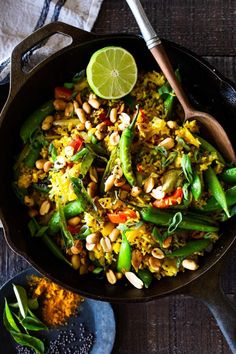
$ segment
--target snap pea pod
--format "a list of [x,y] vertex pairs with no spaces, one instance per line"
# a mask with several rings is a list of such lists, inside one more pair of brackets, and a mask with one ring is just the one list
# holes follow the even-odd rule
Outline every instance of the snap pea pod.
[[120,249],[118,257],[117,266],[117,270],[120,272],[126,272],[130,270],[131,266],[131,247],[124,232],[122,232],[122,240]]
[[210,242],[210,240],[208,239],[200,239],[202,240],[198,240],[190,241],[184,246],[176,250],[169,254],[166,254],[167,257],[186,257],[191,255],[202,251],[209,246]]
[[41,146],[39,145],[37,146],[29,145],[29,149],[27,154],[24,160],[24,163],[27,167],[32,168],[34,167],[35,163],[38,159],[40,154]]
[[[168,211],[161,210],[150,206],[145,208],[140,211],[141,216],[144,221],[150,222],[156,225],[163,226],[169,226],[169,224],[176,213],[176,209],[175,211],[168,210]],[[185,215],[184,214],[182,220],[177,227],[181,229],[192,230],[210,232],[215,232],[219,230],[218,226],[213,225],[209,224],[204,221],[202,221],[196,220],[193,216],[189,216]]]
[[87,211],[92,208],[93,210],[97,210],[95,203],[94,204],[93,200],[88,194],[85,188],[81,179],[73,177],[70,178],[72,185],[73,189],[76,195],[80,201],[81,203],[82,208]]
[[138,276],[143,282],[145,287],[148,288],[150,287],[148,286],[150,286],[153,279],[153,276],[151,272],[147,269],[139,269],[138,272]]
[[23,124],[20,130],[20,136],[24,143],[25,143],[30,139],[32,135],[35,131],[40,125],[45,117],[50,114],[54,111],[54,107],[53,102],[51,99],[50,101],[48,101],[42,105],[27,118]]
[[114,166],[115,166],[115,162],[117,158],[118,153],[117,148],[114,148],[111,152],[110,157],[107,164],[104,172],[102,178],[100,186],[100,191],[102,195],[104,192],[105,186],[105,182],[108,177],[111,173]]
[[59,216],[60,220],[59,220],[61,232],[64,240],[64,245],[65,243],[66,248],[69,248],[73,246],[74,241],[73,237],[71,233],[67,228],[66,218],[65,217],[64,210],[61,204],[58,201],[58,206]]
[[218,155],[218,159],[221,163],[225,164],[225,162],[221,154],[216,150],[214,146],[213,146],[207,141],[201,137],[199,136],[197,136],[197,138],[200,142],[201,144],[201,148],[205,149],[206,150],[211,153],[216,153],[217,157]]
[[[79,214],[84,211],[83,206],[81,202],[82,201],[78,199],[76,200],[71,202],[65,205],[64,209],[64,213],[66,218],[67,219],[71,218]],[[60,231],[60,218],[59,213],[57,210],[52,216],[49,221],[48,226],[48,231],[50,235],[53,235]]]
[[[208,199],[207,203],[203,206],[201,210],[208,212],[220,210],[221,208],[220,204],[218,202],[215,197],[214,198],[213,196]],[[225,191],[226,202],[228,206],[229,207],[230,207],[236,204],[236,186],[234,186]]]
[[230,213],[229,212],[225,194],[224,190],[219,181],[219,180],[214,171],[210,166],[205,172],[205,178],[208,185],[208,187],[210,191],[225,212],[228,217],[230,217]]
[[133,187],[136,183],[136,178],[133,172],[132,167],[131,147],[134,136],[134,127],[138,117],[139,112],[139,108],[137,108],[137,111],[135,116],[129,127],[126,128],[122,133],[119,144],[119,151],[122,169],[125,177],[128,182]]
[[44,231],[40,236],[41,240],[45,243],[48,248],[57,258],[62,260],[68,264],[71,265],[71,264],[67,259],[62,252],[62,251],[57,245],[49,236],[46,232],[47,230],[48,232],[48,227],[43,226],[43,227],[40,228],[40,226],[34,218],[33,218],[29,220],[28,226],[29,230],[32,237],[37,237],[41,231],[41,230],[45,230]]
[[223,172],[220,176],[220,179],[227,183],[232,184],[230,183],[235,183],[236,181],[236,167],[228,169],[227,170]]
[[85,177],[91,166],[94,160],[95,156],[88,151],[84,156],[82,161],[80,171],[80,175],[83,177]]
[[202,194],[202,184],[200,176],[195,172],[193,172],[193,179],[190,187],[193,197],[196,201],[199,200]]

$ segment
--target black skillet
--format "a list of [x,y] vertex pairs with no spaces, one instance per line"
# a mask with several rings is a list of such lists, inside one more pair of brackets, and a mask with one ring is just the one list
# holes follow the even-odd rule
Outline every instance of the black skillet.
[[[141,302],[153,300],[169,294],[180,293],[196,296],[207,305],[215,317],[232,350],[236,354],[236,312],[234,307],[227,299],[221,290],[219,283],[219,274],[223,257],[232,246],[236,237],[236,223],[234,218],[222,225],[221,232],[222,236],[215,246],[212,252],[205,256],[199,269],[194,272],[188,271],[173,278],[166,278],[153,284],[149,289],[139,290],[123,285],[111,286],[100,280],[85,276],[80,277],[75,271],[53,257],[40,240],[32,239],[28,233],[26,212],[15,196],[11,188],[12,172],[14,157],[21,147],[19,136],[19,129],[26,116],[42,103],[53,96],[55,86],[69,80],[77,72],[85,68],[92,53],[98,49],[109,45],[122,46],[131,52],[136,59],[139,69],[150,70],[159,68],[140,37],[134,35],[118,34],[100,36],[80,30],[65,24],[58,22],[46,26],[35,32],[27,38],[14,49],[12,56],[12,63],[10,93],[1,115],[0,138],[0,163],[1,167],[0,182],[1,218],[3,223],[5,237],[8,244],[14,251],[22,256],[41,273],[67,288],[77,292],[87,297],[112,302]],[[168,41],[163,41],[174,68],[179,67],[184,87],[192,104],[200,110],[206,110],[219,120],[232,140],[235,148],[236,142],[232,132],[236,122],[236,87],[218,73],[208,64],[186,49]],[[27,73],[22,71],[22,56],[37,44],[55,33],[61,33],[71,37],[73,41],[69,46],[54,54]]]

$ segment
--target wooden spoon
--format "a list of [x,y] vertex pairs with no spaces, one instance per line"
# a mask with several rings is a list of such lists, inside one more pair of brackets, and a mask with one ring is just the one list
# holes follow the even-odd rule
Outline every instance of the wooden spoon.
[[176,95],[184,110],[184,120],[194,119],[200,122],[202,126],[206,129],[208,135],[214,142],[224,157],[229,161],[236,163],[236,156],[232,145],[225,131],[218,121],[214,117],[207,113],[198,111],[192,107],[187,97],[182,88],[180,83],[176,77],[175,73],[160,39],[157,35],[150,23],[139,0],[126,0],[136,20],[148,48],[151,52]]

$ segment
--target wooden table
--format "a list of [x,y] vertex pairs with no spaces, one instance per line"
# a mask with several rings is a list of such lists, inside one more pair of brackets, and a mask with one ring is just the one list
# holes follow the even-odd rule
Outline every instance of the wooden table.
[[[227,354],[231,353],[217,325],[206,307],[194,298],[178,296],[167,297],[150,303],[140,304],[114,305],[117,322],[117,334],[113,354],[203,354]],[[142,0],[143,5],[150,20],[160,36],[181,44],[194,51],[206,59],[226,76],[236,82],[236,33],[235,29],[236,21],[236,0]],[[125,32],[138,33],[138,28],[124,0],[104,0],[99,16],[93,30],[98,33]],[[17,273],[29,266],[25,261],[11,251],[7,246],[1,231],[0,236],[0,285]],[[226,293],[234,300],[236,292],[236,254],[235,250],[229,258],[222,276],[223,287]],[[0,104],[5,98],[4,93],[0,98]],[[6,354],[0,349],[1,353]]]

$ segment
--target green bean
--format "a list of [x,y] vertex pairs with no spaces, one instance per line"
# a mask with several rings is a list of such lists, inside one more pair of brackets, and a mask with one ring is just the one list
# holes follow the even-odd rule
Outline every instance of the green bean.
[[[158,226],[164,226],[168,227],[170,222],[175,214],[176,214],[176,210],[174,211],[169,210],[167,211],[161,210],[150,206],[145,208],[140,211],[142,219],[145,221],[150,222]],[[192,230],[210,232],[215,232],[219,230],[218,226],[210,225],[210,224],[203,221],[196,220],[193,216],[189,216],[185,214],[182,220],[177,227],[183,229]]]
[[[218,202],[215,197],[214,198],[213,196],[208,199],[207,203],[203,206],[201,210],[208,212],[220,210],[221,208],[220,204]],[[228,206],[228,207],[232,206],[236,204],[236,186],[234,186],[225,191],[226,202]]]
[[[81,201],[82,200],[77,199],[77,200],[71,202],[65,205],[64,210],[64,212],[66,219],[72,218],[72,217],[76,216],[84,211]],[[48,226],[48,231],[50,235],[53,235],[60,231],[60,218],[59,213],[58,211],[54,212],[54,213],[49,221]]]
[[121,164],[124,176],[130,185],[133,186],[136,184],[136,179],[132,169],[132,168],[131,147],[134,136],[134,127],[138,117],[139,112],[139,108],[137,108],[137,111],[135,116],[132,122],[129,127],[126,128],[122,133],[119,144],[119,148]]
[[205,178],[208,185],[208,187],[210,191],[225,212],[228,217],[230,217],[230,215],[227,204],[225,193],[214,171],[210,166],[205,172]]
[[235,183],[236,181],[236,167],[232,168],[225,170],[222,174],[221,172],[220,179],[227,183],[232,184],[230,183]]
[[120,272],[129,271],[131,267],[131,247],[129,243],[125,234],[125,231],[123,231],[122,234],[122,240],[117,263],[117,268],[118,272]]
[[211,153],[216,153],[217,156],[219,161],[224,164],[225,164],[225,162],[223,158],[219,152],[207,141],[201,137],[199,136],[197,136],[197,139],[200,141],[201,145],[200,147],[206,150]]
[[22,126],[20,130],[20,136],[24,143],[25,143],[30,139],[32,135],[35,131],[40,125],[45,117],[50,114],[54,111],[53,101],[51,100],[41,105],[41,107],[32,113],[25,121]]
[[169,254],[166,254],[167,257],[186,257],[191,255],[202,251],[209,246],[210,242],[210,240],[208,239],[200,239],[202,240],[198,240],[190,241],[184,246],[176,250]]

